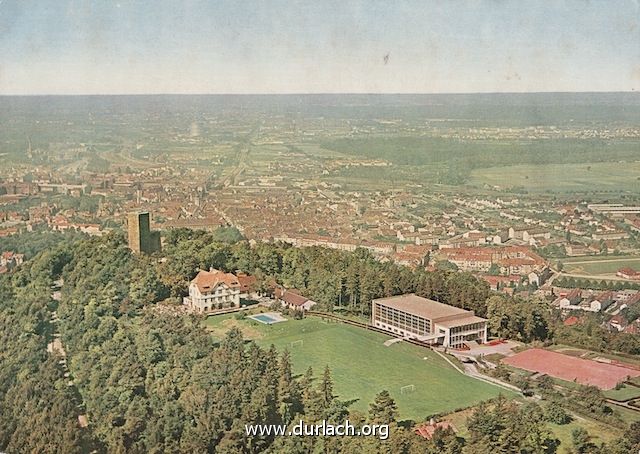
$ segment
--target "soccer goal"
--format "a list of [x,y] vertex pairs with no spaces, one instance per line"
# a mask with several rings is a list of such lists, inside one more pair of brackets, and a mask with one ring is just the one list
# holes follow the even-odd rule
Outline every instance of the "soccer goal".
[[303,346],[303,340],[297,340],[290,343],[290,347],[299,347]]
[[412,393],[415,391],[415,385],[411,384],[403,386],[400,388],[401,394],[405,394]]

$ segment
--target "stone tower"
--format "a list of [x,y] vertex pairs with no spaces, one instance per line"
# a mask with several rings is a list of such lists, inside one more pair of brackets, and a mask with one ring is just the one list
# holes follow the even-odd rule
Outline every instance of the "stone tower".
[[128,243],[130,249],[135,253],[143,253],[150,254],[160,250],[160,232],[150,230],[150,214],[147,212],[133,212],[128,214],[127,219]]

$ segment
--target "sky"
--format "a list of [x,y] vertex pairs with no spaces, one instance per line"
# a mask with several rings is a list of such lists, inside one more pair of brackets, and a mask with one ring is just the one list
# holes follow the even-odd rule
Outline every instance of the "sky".
[[340,0],[281,1],[277,0],[164,0],[142,1],[112,0],[0,0],[0,94],[132,94],[155,93],[440,93],[582,91],[640,91],[640,0],[528,0],[420,0],[416,1]]

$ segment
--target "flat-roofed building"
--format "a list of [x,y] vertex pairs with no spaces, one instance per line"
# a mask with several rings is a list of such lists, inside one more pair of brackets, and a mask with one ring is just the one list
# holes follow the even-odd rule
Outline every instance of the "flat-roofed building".
[[487,339],[487,320],[477,316],[473,312],[438,302],[412,294],[407,294],[391,297],[372,300],[372,324],[377,327],[399,336],[413,338],[432,343],[437,343],[450,347],[460,347],[466,342],[476,342],[485,343]]

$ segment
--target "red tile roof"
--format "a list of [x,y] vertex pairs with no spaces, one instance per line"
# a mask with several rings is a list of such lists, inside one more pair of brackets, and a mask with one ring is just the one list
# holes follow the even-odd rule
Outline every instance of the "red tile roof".
[[240,288],[240,284],[237,277],[230,273],[225,273],[219,270],[213,269],[209,271],[200,271],[196,277],[191,281],[198,286],[199,291],[204,294],[213,292],[219,284],[223,283],[230,288]]
[[237,273],[237,279],[239,283],[242,292],[248,292],[252,290],[256,283],[256,277],[242,273]]
[[291,289],[287,290],[281,287],[276,288],[275,296],[279,299],[290,305],[297,306],[301,306],[306,303],[309,299],[301,295],[299,290],[295,289]]
[[617,271],[617,274],[620,275],[632,276],[633,277],[640,275],[640,272],[628,267],[624,268],[622,268]]
[[432,422],[423,424],[419,426],[416,426],[415,431],[416,434],[421,436],[426,439],[430,440],[433,436],[437,428],[444,430],[450,429],[455,432],[455,427],[450,422],[446,421],[442,421],[434,423]]
[[562,323],[566,326],[573,326],[579,323],[580,321],[580,319],[579,318],[575,316],[570,316],[572,317],[569,317]]

